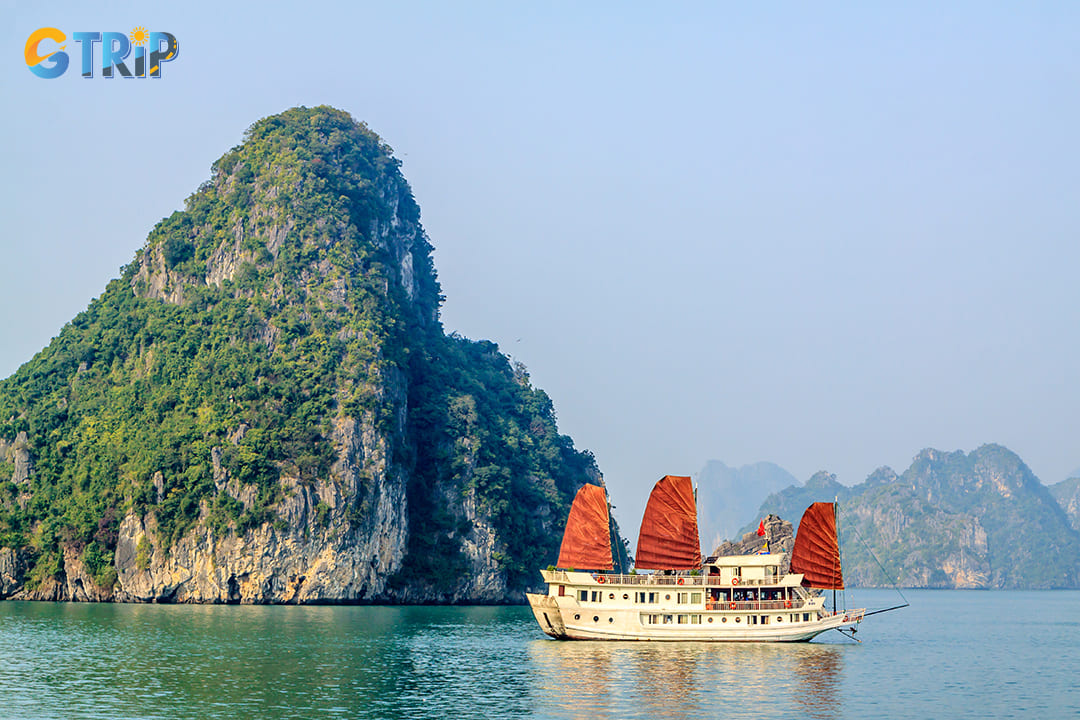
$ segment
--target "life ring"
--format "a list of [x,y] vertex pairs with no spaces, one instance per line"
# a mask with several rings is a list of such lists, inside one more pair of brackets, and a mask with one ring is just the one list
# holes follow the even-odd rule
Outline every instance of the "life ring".
[[792,603],[789,599],[786,603],[785,607],[789,609],[792,608]]
[[680,577],[679,579],[678,577],[677,584],[679,585],[683,585],[684,583],[684,579]]
[[600,584],[604,584],[606,582],[604,576],[598,576],[596,581]]
[[735,602],[731,602],[730,605],[730,609],[734,610],[735,608],[736,610],[736,604]]
[[738,585],[739,583],[739,577],[733,577],[731,583],[733,585]]

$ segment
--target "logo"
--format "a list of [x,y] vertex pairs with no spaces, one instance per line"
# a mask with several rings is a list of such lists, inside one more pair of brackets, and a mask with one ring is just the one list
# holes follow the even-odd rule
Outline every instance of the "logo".
[[[166,32],[148,32],[145,27],[137,26],[127,34],[116,32],[74,32],[71,39],[79,46],[76,55],[81,59],[81,74],[83,78],[93,78],[96,62],[100,64],[102,78],[111,78],[117,75],[126,78],[161,78],[162,64],[175,60],[178,55],[178,43],[174,35]],[[29,70],[39,77],[49,79],[60,77],[68,68],[70,61],[66,48],[67,35],[57,28],[43,27],[30,34],[25,45],[25,59]],[[128,58],[133,55],[129,68]]]

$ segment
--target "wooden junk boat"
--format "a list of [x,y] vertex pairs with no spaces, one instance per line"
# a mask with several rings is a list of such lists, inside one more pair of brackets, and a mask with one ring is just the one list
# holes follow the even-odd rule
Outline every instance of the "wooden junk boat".
[[738,641],[785,642],[808,641],[831,628],[854,633],[866,610],[838,611],[825,606],[825,591],[844,589],[837,535],[835,503],[813,503],[803,515],[791,555],[790,573],[780,574],[785,553],[714,557],[703,561],[699,545],[695,496],[690,477],[665,476],[654,486],[641,525],[634,571],[651,568],[655,573],[613,574],[609,506],[604,488],[587,484],[579,490],[571,507],[556,569],[541,570],[549,592],[527,595],[535,617],[544,633],[558,639],[681,641]]

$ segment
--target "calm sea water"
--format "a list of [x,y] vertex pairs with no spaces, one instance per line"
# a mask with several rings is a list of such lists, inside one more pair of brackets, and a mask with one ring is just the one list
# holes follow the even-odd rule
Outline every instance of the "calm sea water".
[[[1080,715],[1080,592],[907,592],[911,607],[864,620],[857,645],[833,631],[806,645],[555,642],[540,634],[527,608],[425,608],[92,605],[0,602],[0,716],[14,718],[589,718],[1074,718]],[[849,591],[848,605],[880,607],[894,603],[895,592]]]

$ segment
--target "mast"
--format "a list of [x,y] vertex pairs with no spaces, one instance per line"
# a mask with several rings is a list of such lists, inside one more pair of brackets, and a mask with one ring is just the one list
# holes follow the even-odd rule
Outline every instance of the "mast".
[[[837,543],[837,547],[840,558],[840,568],[842,574],[842,550],[840,549],[839,534],[838,500],[839,499],[834,496],[833,510],[834,512],[834,524],[836,528]],[[833,589],[833,604],[834,614],[837,614],[837,591],[835,587]]]
[[623,543],[617,528],[617,524],[611,511],[616,507],[611,504],[609,496],[606,495],[606,485],[605,488],[605,496],[607,497],[608,509],[609,531],[609,543],[614,550],[614,570],[620,574],[624,574],[628,571],[630,563],[627,554],[625,545]]

